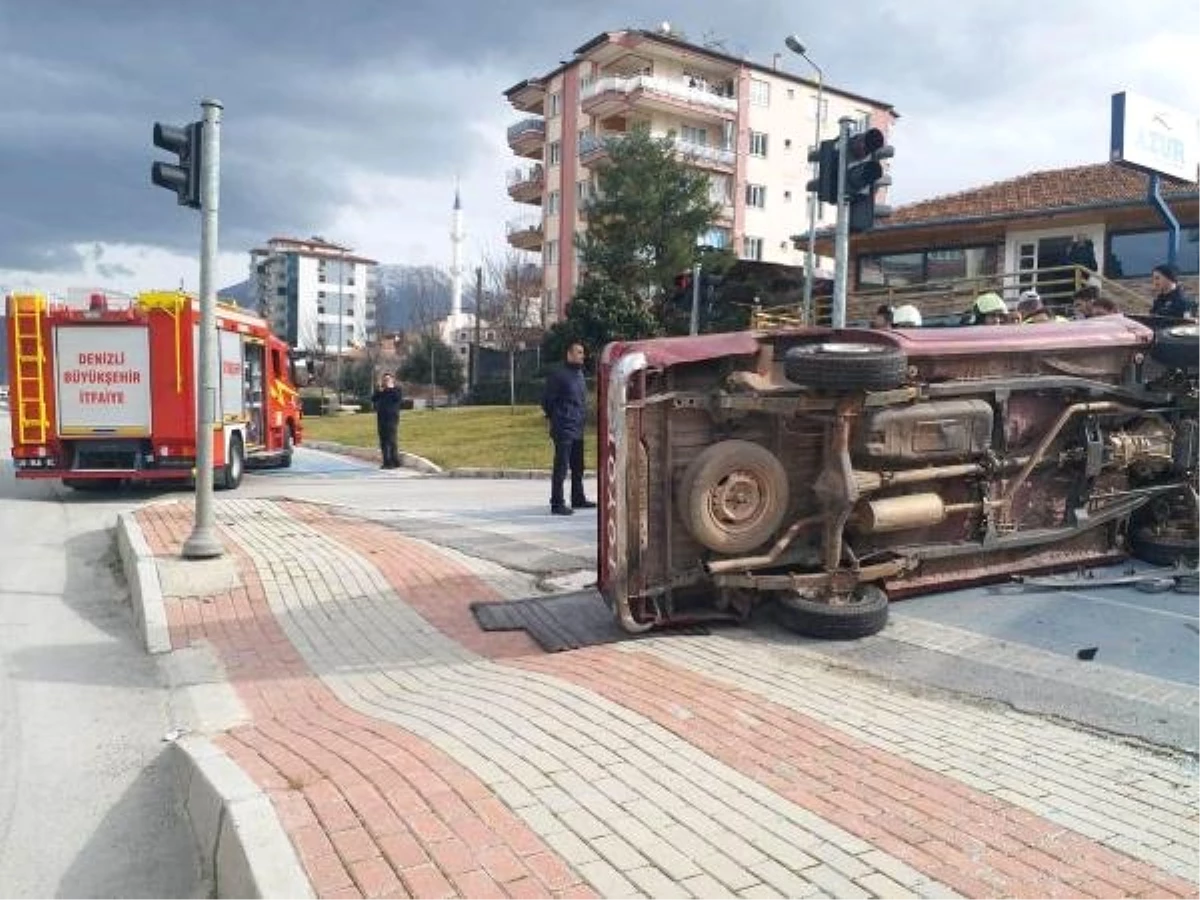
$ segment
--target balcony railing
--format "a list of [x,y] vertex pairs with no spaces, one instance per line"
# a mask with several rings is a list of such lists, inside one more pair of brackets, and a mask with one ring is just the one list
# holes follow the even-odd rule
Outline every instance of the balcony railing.
[[545,133],[545,120],[535,117],[531,117],[522,120],[509,127],[507,131],[507,137],[510,144],[521,137],[529,135],[535,135],[544,139]]
[[679,79],[670,79],[647,75],[640,75],[633,77],[605,77],[597,79],[583,88],[581,92],[581,100],[585,102],[590,98],[609,92],[629,94],[640,90],[689,103],[699,103],[722,111],[736,113],[738,106],[736,99],[718,94],[708,88],[694,87]]
[[511,188],[518,185],[531,184],[542,184],[544,180],[544,169],[540,164],[535,166],[516,168],[509,171],[507,177],[507,185]]
[[736,155],[734,151],[703,144],[677,140],[675,145],[678,153],[695,160],[731,167],[736,164]]

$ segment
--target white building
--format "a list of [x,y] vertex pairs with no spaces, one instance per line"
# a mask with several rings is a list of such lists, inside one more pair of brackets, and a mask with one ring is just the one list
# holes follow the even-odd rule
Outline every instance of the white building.
[[273,237],[265,247],[251,250],[251,281],[254,288],[253,306],[271,322],[274,332],[295,348],[313,351],[339,352],[362,346],[376,338],[376,300],[373,286],[376,261],[355,255],[351,248],[329,242],[319,237],[304,239]]

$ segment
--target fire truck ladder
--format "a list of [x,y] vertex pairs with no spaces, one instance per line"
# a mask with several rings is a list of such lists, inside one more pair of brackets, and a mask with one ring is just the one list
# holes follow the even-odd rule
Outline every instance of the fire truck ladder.
[[14,354],[16,358],[16,382],[14,386],[19,440],[23,443],[45,443],[49,426],[43,370],[46,357],[43,341],[42,317],[46,309],[46,298],[40,294],[13,295]]

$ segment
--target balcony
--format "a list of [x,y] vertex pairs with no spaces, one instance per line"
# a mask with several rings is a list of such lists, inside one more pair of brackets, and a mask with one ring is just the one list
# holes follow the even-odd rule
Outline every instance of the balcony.
[[[677,140],[675,144],[676,152],[681,160],[692,167],[732,174],[736,166],[736,153],[732,150]],[[578,153],[581,165],[587,167],[594,166],[609,157],[607,142],[622,139],[623,135],[617,132],[600,136],[587,134],[580,138]],[[661,135],[651,135],[657,139]]]
[[544,84],[536,80],[526,80],[505,93],[513,107],[520,111],[540,116],[544,114],[544,106],[546,91]]
[[544,168],[540,165],[530,167],[514,169],[508,173],[507,189],[510,198],[517,202],[537,205],[541,205],[545,184]]
[[541,252],[544,238],[542,220],[534,218],[515,220],[506,223],[507,240],[510,245],[517,249],[533,252]]
[[684,162],[696,168],[714,170],[727,173],[733,173],[736,165],[736,154],[733,150],[720,148],[713,146],[677,140],[675,145],[677,153]]
[[531,158],[541,159],[545,140],[545,121],[540,118],[532,117],[523,120],[508,128],[507,135],[509,147],[518,155]]
[[705,87],[693,87],[681,79],[670,79],[648,75],[630,77],[602,77],[584,87],[581,93],[581,108],[584,113],[603,118],[627,112],[633,108],[654,109],[679,115],[728,121],[736,118],[737,102],[735,98],[725,96]]

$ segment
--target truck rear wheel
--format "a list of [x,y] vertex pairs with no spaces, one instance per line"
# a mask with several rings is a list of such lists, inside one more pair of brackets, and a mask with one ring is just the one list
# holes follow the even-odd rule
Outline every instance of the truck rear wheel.
[[280,467],[285,468],[290,468],[293,461],[295,442],[293,429],[291,425],[286,425],[285,429],[283,450],[280,459]]
[[811,600],[786,595],[779,598],[776,607],[776,618],[785,629],[807,636],[830,639],[853,639],[878,633],[885,627],[888,617],[888,597],[882,589],[871,583],[856,588],[849,602],[838,604]]
[[230,439],[227,461],[220,475],[218,481],[220,489],[229,490],[236,489],[241,483],[245,467],[245,455],[241,435],[235,433]]

